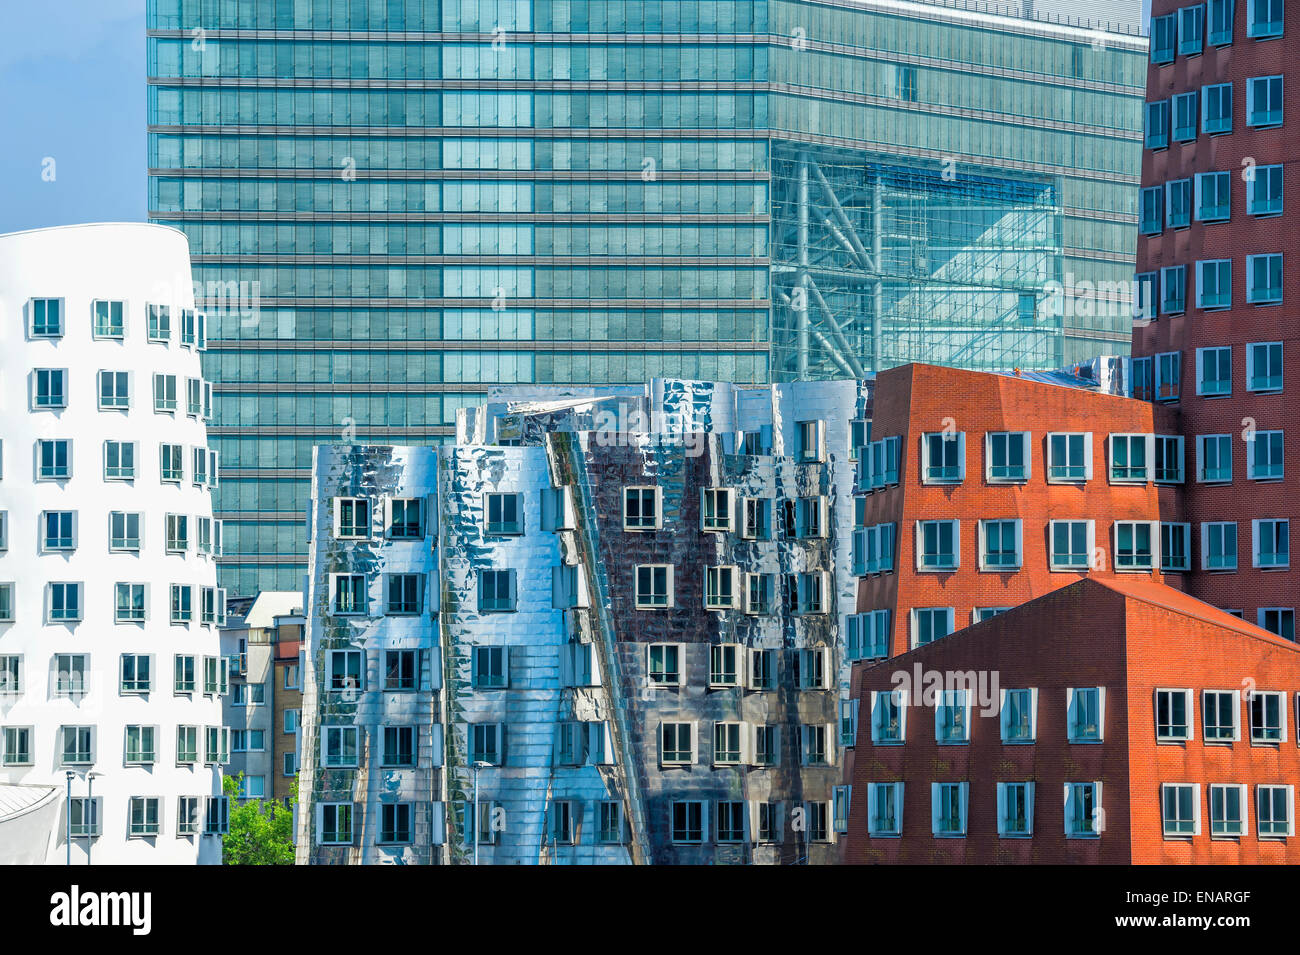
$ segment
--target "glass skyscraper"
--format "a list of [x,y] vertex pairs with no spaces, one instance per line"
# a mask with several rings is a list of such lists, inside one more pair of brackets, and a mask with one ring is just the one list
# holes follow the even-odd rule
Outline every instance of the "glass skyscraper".
[[898,0],[150,0],[148,9],[150,216],[187,232],[210,325],[205,374],[216,383],[212,438],[223,463],[217,508],[225,521],[224,585],[234,593],[299,587],[306,565],[305,508],[312,445],[331,442],[437,443],[451,435],[457,409],[482,402],[493,384],[621,384],[659,376],[753,382],[866,375],[913,359],[973,368],[1051,367],[1103,352],[1127,352],[1146,44],[1139,35]]

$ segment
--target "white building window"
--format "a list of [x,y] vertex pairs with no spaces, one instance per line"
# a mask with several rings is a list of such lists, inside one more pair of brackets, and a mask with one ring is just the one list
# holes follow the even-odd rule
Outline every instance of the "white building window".
[[916,522],[916,531],[917,569],[922,571],[929,570],[947,571],[960,567],[960,522],[956,520],[928,520]]
[[922,471],[923,484],[943,484],[960,483],[965,478],[965,432],[924,433],[921,437]]
[[1022,528],[1021,521],[1017,519],[1000,519],[979,521],[981,570],[1004,571],[1019,569],[1022,563]]
[[954,607],[939,607],[937,608],[915,608],[911,611],[912,619],[912,648],[923,646],[951,633],[954,628]]
[[1156,739],[1161,742],[1186,742],[1192,740],[1192,714],[1193,710],[1192,691],[1188,689],[1156,689],[1155,697]]
[[986,437],[986,477],[990,483],[1011,483],[1024,482],[1031,476],[1030,432],[989,432]]
[[1184,838],[1200,834],[1200,784],[1182,783],[1166,783],[1161,785],[1162,825],[1163,835],[1167,838]]
[[1206,743],[1233,742],[1240,739],[1240,724],[1239,717],[1241,706],[1240,690],[1204,690],[1202,697],[1202,716],[1203,738]]
[[130,378],[130,373],[123,371],[100,371],[98,376],[99,382],[99,409],[104,410],[111,410],[116,409],[125,410],[129,408]]
[[1092,479],[1092,433],[1048,433],[1047,440],[1048,464],[1048,482],[1053,483],[1074,483],[1085,482]]
[[1257,833],[1260,839],[1273,839],[1294,836],[1294,785],[1257,785],[1256,790]]
[[637,565],[635,569],[635,607],[642,610],[671,608],[673,604],[673,566],[664,564],[655,565]]
[[628,487],[624,489],[624,529],[630,531],[654,530],[661,528],[661,493],[659,487]]
[[1211,822],[1211,837],[1228,838],[1244,835],[1246,830],[1245,813],[1248,798],[1246,786],[1238,784],[1211,784],[1208,791]]

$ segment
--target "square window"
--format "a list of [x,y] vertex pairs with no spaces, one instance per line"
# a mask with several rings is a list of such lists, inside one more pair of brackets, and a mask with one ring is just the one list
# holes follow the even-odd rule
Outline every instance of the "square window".
[[1048,463],[1048,481],[1057,483],[1068,482],[1083,482],[1091,479],[1092,463],[1092,433],[1049,433],[1047,437]]
[[624,530],[635,531],[653,530],[660,528],[659,488],[655,487],[629,487],[624,489]]
[[1240,739],[1238,716],[1240,709],[1240,691],[1227,691],[1205,690],[1202,697],[1202,716],[1203,738],[1206,743],[1231,742]]
[[729,532],[733,529],[734,493],[731,489],[719,488],[706,488],[702,490],[701,517],[701,530],[708,532]]
[[648,648],[648,673],[650,685],[659,686],[678,686],[684,683],[681,665],[681,646],[676,644],[651,644]]
[[1021,520],[982,520],[979,525],[981,538],[981,569],[986,570],[1004,571],[1018,569],[1021,565]]
[[1247,364],[1247,387],[1249,391],[1266,392],[1275,392],[1283,390],[1284,375],[1283,362],[1283,342],[1258,342],[1246,344]]
[[93,334],[95,338],[124,339],[125,315],[125,303],[120,301],[111,301],[97,300],[92,303],[93,325]]
[[955,520],[917,521],[917,552],[918,570],[951,570],[960,566],[960,522]]
[[1255,77],[1247,80],[1247,124],[1252,127],[1263,128],[1273,127],[1282,125],[1283,113],[1283,78],[1280,74],[1275,76]]
[[1156,739],[1162,742],[1186,742],[1192,740],[1192,691],[1188,689],[1157,689],[1155,697]]
[[671,565],[637,565],[635,569],[635,607],[642,610],[671,608],[673,604],[673,569]]
[[485,495],[484,509],[485,513],[485,533],[495,535],[523,535],[522,494],[514,493],[490,493]]
[[1114,523],[1115,543],[1115,555],[1114,566],[1117,571],[1148,571],[1154,569],[1154,530],[1155,522],[1141,522],[1122,521]]
[[1282,301],[1283,256],[1279,253],[1250,255],[1246,256],[1247,292],[1247,302],[1253,304],[1276,304]]
[[1199,834],[1200,828],[1199,793],[1199,784],[1180,784],[1162,784],[1162,831],[1166,838],[1190,837]]
[[32,337],[60,337],[63,333],[62,315],[63,311],[63,300],[55,298],[35,298],[30,301],[29,311],[31,323],[30,328]]
[[1211,820],[1211,837],[1237,837],[1245,834],[1244,808],[1247,802],[1246,787],[1242,785],[1226,784],[1209,785],[1209,801]]

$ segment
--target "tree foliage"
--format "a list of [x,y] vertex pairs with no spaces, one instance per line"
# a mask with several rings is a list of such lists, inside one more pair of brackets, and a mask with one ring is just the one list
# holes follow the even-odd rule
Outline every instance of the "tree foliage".
[[249,799],[241,802],[239,796],[243,773],[233,777],[228,776],[223,779],[223,792],[230,798],[229,831],[223,839],[223,865],[292,865],[295,857],[292,806],[297,805],[297,784],[295,779],[289,807],[276,800]]

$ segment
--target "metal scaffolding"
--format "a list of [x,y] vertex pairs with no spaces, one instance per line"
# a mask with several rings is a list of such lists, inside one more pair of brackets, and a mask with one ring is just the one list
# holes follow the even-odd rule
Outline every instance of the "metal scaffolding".
[[910,360],[987,370],[1053,367],[1061,362],[1063,346],[1059,293],[1062,253],[1058,191],[1049,179],[976,176],[963,167],[909,164],[861,152],[777,141],[773,143],[772,229],[773,380],[866,376]]

